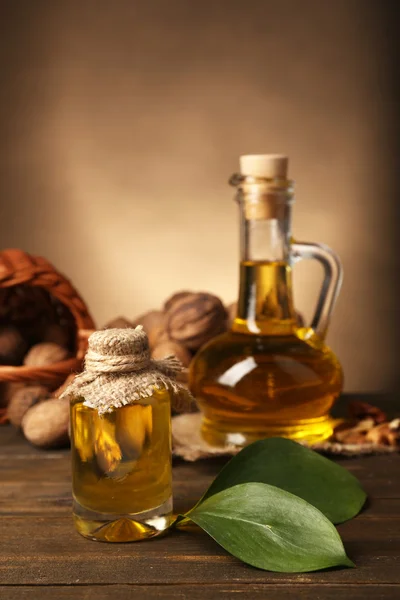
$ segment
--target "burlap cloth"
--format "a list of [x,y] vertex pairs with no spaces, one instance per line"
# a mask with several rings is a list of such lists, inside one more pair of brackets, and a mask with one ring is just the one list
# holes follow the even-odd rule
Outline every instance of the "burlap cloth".
[[189,410],[193,399],[185,386],[176,380],[177,375],[183,368],[180,362],[175,357],[170,356],[160,360],[151,359],[148,337],[140,324],[137,328],[115,329],[109,329],[95,332],[88,338],[88,349],[85,359],[84,371],[75,377],[74,381],[64,391],[60,398],[84,397],[84,405],[97,410],[99,414],[111,412],[116,408],[132,404],[142,398],[153,396],[154,388],[166,388],[172,392],[172,407],[175,412],[181,412]]
[[[230,456],[236,454],[240,450],[235,446],[226,446],[222,448],[213,447],[208,444],[202,439],[200,431],[201,421],[201,413],[195,413],[191,414],[183,414],[172,418],[173,451],[174,455],[182,458],[187,461],[194,461],[215,456]],[[400,451],[399,449],[390,446],[373,444],[346,444],[328,441],[323,443],[308,446],[313,449],[324,454],[331,455],[356,456],[374,454],[386,454]]]

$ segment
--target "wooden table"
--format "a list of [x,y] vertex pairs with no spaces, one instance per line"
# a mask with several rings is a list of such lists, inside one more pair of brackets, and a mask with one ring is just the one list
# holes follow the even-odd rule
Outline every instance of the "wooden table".
[[[192,600],[270,598],[274,600],[296,599],[331,600],[345,599],[363,600],[400,599],[400,455],[380,456],[340,460],[344,465],[361,480],[370,497],[368,508],[355,519],[339,527],[347,552],[357,565],[357,569],[340,569],[307,574],[276,574],[252,568],[231,557],[203,532],[175,532],[165,537],[136,544],[102,544],[86,540],[74,532],[71,516],[71,501],[69,451],[41,451],[33,448],[8,425],[0,428],[0,599],[5,600],[41,599],[118,600],[129,598]],[[220,458],[192,464],[177,461],[174,469],[176,509],[181,510],[191,508],[224,463]]]

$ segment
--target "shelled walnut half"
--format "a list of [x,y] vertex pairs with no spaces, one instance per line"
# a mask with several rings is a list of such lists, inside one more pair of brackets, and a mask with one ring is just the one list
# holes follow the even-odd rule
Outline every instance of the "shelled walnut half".
[[365,445],[386,446],[400,449],[400,419],[395,419],[389,422],[385,413],[378,407],[358,400],[350,402],[348,409],[351,416],[351,420],[345,420],[336,427],[333,436],[333,440],[340,443],[348,445]]

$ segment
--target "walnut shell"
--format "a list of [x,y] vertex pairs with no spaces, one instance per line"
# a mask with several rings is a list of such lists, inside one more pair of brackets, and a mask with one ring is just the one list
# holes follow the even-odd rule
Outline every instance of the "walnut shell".
[[24,366],[35,367],[40,367],[53,364],[67,359],[70,355],[69,351],[66,348],[54,343],[44,342],[33,346],[25,357],[24,362]]
[[184,293],[182,292],[166,302],[168,309],[165,314],[166,320],[166,330],[170,338],[186,346],[189,350],[196,351],[204,344],[217,335],[227,330],[227,313],[224,306],[219,298],[209,293]]
[[109,329],[118,328],[122,329],[127,328],[132,328],[134,327],[133,323],[124,317],[120,316],[110,321],[105,325],[104,325],[103,329]]
[[170,311],[169,310],[175,302],[179,301],[188,296],[192,295],[192,292],[184,290],[174,294],[170,297],[168,299],[164,304],[164,308],[163,306],[164,312]]
[[147,334],[148,335],[149,345],[152,350],[153,349],[162,344],[167,343],[171,341],[166,330],[164,326],[153,327]]
[[49,390],[45,386],[38,385],[34,386],[24,386],[19,388],[13,395],[8,405],[7,414],[8,419],[14,426],[19,427],[21,426],[22,419],[26,412],[35,404],[49,397]]
[[69,439],[68,433],[69,423],[69,400],[52,398],[48,400],[35,405],[27,411],[22,420],[22,429],[25,436],[33,445],[43,448],[49,448],[67,446]]
[[156,345],[152,352],[152,358],[157,359],[162,359],[168,356],[172,355],[179,359],[185,368],[190,364],[191,360],[191,355],[189,351],[180,343],[169,340]]
[[27,343],[17,328],[10,326],[5,326],[0,328],[0,364],[7,365],[20,365],[26,352],[28,347]]
[[160,343],[169,339],[165,329],[165,316],[163,312],[158,310],[152,310],[141,315],[135,319],[135,326],[142,325],[148,337],[150,348],[153,348]]

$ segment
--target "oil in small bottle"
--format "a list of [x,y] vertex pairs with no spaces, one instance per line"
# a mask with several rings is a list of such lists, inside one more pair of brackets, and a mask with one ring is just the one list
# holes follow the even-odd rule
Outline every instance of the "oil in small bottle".
[[100,541],[117,542],[134,541],[160,535],[171,523],[172,507],[171,431],[170,426],[170,394],[165,388],[160,390],[155,389],[153,395],[101,415],[94,409],[84,405],[84,398],[78,397],[71,402],[71,441],[72,451],[73,509],[76,528],[83,536]]

